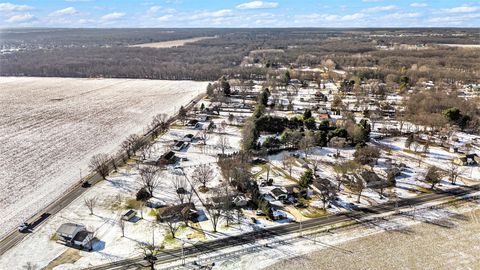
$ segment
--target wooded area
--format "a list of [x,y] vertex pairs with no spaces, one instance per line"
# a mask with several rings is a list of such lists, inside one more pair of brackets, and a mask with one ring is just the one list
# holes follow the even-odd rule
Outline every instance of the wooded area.
[[[206,80],[214,80],[225,74],[234,75],[240,73],[248,76],[253,73],[267,73],[267,67],[311,66],[323,65],[328,61],[332,68],[353,70],[359,77],[367,79],[380,79],[386,82],[388,75],[399,76],[401,67],[408,68],[413,82],[420,78],[436,81],[443,80],[474,81],[479,78],[480,62],[480,50],[434,45],[448,43],[479,44],[478,35],[474,29],[442,29],[441,33],[435,29],[390,29],[387,36],[384,30],[366,29],[167,29],[37,29],[20,32],[6,29],[2,33],[1,47],[5,49],[0,56],[0,75],[25,76],[92,77]],[[127,46],[144,43],[197,37],[216,36],[217,38],[204,40],[173,48],[132,48]],[[259,64],[264,70],[248,68],[240,64],[247,58],[255,64]]]

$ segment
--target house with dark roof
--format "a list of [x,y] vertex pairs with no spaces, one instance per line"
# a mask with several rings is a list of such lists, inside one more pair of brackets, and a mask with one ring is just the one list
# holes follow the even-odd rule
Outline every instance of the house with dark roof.
[[185,142],[192,142],[192,141],[194,137],[194,135],[192,134],[186,134],[183,138],[182,140]]
[[125,221],[129,221],[130,220],[134,217],[136,216],[137,212],[134,210],[131,209],[126,212],[126,213],[122,215],[121,219]]
[[64,223],[57,229],[56,234],[59,238],[58,241],[66,245],[91,250],[91,243],[93,239],[93,232],[89,232],[84,225],[82,225],[71,223]]
[[480,163],[480,157],[476,154],[463,154],[453,159],[453,163],[458,165],[461,166],[474,165],[478,163]]
[[159,208],[157,211],[157,220],[161,222],[172,221],[178,221],[184,219],[192,220],[193,219],[197,217],[197,212],[194,204],[192,203],[184,203],[182,204],[181,204]]
[[276,200],[285,200],[289,197],[288,196],[287,192],[277,187],[271,190],[270,190],[269,194]]
[[171,151],[169,151],[165,153],[156,161],[156,165],[159,166],[163,166],[167,165],[174,164],[176,163],[177,159],[175,155],[175,152]]

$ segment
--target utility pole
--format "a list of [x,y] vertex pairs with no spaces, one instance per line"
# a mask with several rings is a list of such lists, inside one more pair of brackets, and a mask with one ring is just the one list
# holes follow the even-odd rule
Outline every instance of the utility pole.
[[181,248],[182,266],[186,265],[185,264],[185,259],[184,248],[185,242],[182,241]]
[[299,232],[301,238],[303,235],[303,228],[302,223],[302,219],[300,216],[299,220],[300,224],[299,225]]

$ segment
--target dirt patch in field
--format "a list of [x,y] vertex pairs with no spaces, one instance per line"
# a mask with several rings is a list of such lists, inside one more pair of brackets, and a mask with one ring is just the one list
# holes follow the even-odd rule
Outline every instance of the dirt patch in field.
[[68,249],[64,252],[54,260],[47,265],[44,269],[45,270],[52,270],[56,267],[65,264],[72,264],[79,260],[82,256],[79,254],[79,250],[72,249]]
[[190,43],[197,42],[202,40],[216,38],[214,37],[197,37],[195,38],[186,39],[178,40],[174,40],[158,42],[138,44],[129,46],[130,47],[151,48],[170,48],[183,46],[188,43]]

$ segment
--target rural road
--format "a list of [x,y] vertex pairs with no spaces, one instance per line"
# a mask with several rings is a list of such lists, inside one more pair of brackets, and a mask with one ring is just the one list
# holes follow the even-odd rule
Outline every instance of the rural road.
[[[57,213],[68,205],[89,189],[82,187],[82,182],[87,182],[93,186],[94,185],[104,179],[97,173],[92,172],[92,173],[86,176],[73,186],[61,197],[53,202],[41,211],[30,218],[27,221],[30,225],[28,229],[30,232],[22,233],[17,230],[16,229],[6,234],[0,241],[0,256],[17,244],[30,234],[34,233],[35,229],[42,224],[51,216]],[[186,111],[190,109],[205,96],[202,93],[185,106]],[[145,140],[150,140],[153,136],[153,129],[141,137]],[[122,157],[118,155],[115,159],[117,164],[122,164]],[[175,115],[169,120],[170,124],[178,117]]]
[[[398,203],[392,202],[376,206],[362,208],[346,213],[341,213],[312,219],[302,222],[301,226],[302,230],[313,229],[349,221],[359,222],[359,219],[374,215],[393,211],[400,208],[408,208],[412,206],[445,199],[452,200],[462,196],[480,191],[480,185],[468,186],[455,188],[448,191],[440,191],[407,199],[399,200]],[[200,255],[207,252],[213,252],[225,248],[253,243],[257,240],[275,237],[289,234],[300,231],[300,223],[291,223],[267,229],[260,229],[256,231],[236,236],[229,237],[211,241],[184,248],[184,257],[191,257]],[[87,270],[126,269],[145,264],[144,258],[140,257],[128,259],[88,268]],[[158,255],[156,263],[158,264],[171,262],[182,258],[182,249],[166,250]]]

